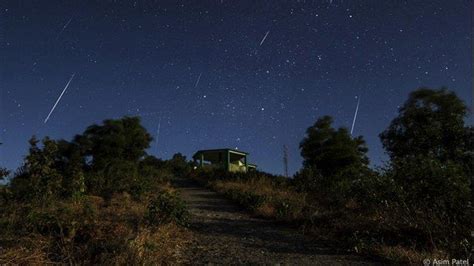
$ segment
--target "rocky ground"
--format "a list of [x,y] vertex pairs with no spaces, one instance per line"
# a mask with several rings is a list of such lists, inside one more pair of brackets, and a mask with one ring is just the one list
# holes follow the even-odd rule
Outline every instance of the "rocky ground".
[[188,204],[191,214],[190,229],[193,237],[180,254],[181,262],[187,264],[260,264],[272,265],[279,264],[304,265],[331,265],[364,264],[378,264],[376,262],[332,248],[326,243],[320,242],[302,235],[298,230],[277,224],[272,221],[253,217],[236,205],[211,190],[204,188],[194,181],[186,179],[179,179],[174,182],[182,197]]

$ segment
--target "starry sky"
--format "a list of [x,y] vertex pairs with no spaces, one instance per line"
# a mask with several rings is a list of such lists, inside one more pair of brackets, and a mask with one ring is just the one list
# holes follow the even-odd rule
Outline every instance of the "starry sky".
[[[224,0],[202,1],[92,1],[8,1],[0,3],[0,94],[0,164],[13,170],[20,165],[28,149],[28,139],[32,136],[70,139],[90,125],[108,118],[141,115],[143,124],[155,138],[148,153],[166,159],[178,151],[189,157],[198,149],[217,148],[236,148],[250,153],[250,161],[257,164],[261,170],[279,174],[283,173],[283,145],[288,145],[290,174],[298,171],[302,161],[298,147],[307,129],[322,115],[333,115],[337,127],[351,127],[358,97],[360,105],[353,135],[363,135],[367,142],[372,166],[382,165],[387,159],[378,136],[389,124],[411,91],[422,86],[436,88],[446,86],[457,93],[469,106],[472,101],[472,0],[383,1],[377,0],[236,1]],[[44,121],[70,79],[70,84],[46,123]]]

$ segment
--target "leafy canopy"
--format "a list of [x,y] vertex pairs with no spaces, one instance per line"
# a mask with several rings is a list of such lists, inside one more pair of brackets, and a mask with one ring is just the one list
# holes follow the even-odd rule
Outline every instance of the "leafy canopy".
[[410,94],[408,99],[400,110],[398,117],[393,120],[388,128],[379,135],[384,147],[392,159],[420,156],[420,155],[433,157],[442,161],[451,160],[457,160],[462,159],[468,139],[468,135],[464,126],[464,119],[467,113],[467,107],[454,93],[444,88],[438,90],[434,90],[426,88],[421,88],[414,91]]
[[329,176],[337,173],[349,167],[354,167],[358,168],[367,166],[369,161],[366,155],[368,150],[362,136],[352,138],[347,129],[343,128],[336,129],[332,127],[333,119],[329,116],[325,116],[318,119],[315,124],[307,129],[305,137],[300,144],[301,154],[304,160],[303,164],[305,168],[317,169],[323,176]]
[[137,162],[146,154],[145,151],[150,145],[152,137],[140,123],[139,117],[125,117],[117,120],[105,120],[102,125],[93,125],[87,128],[82,135],[76,136],[75,141],[78,145],[82,147],[86,156],[90,156],[92,160],[92,167],[96,169],[102,169],[106,167],[109,162],[116,161],[124,161]]

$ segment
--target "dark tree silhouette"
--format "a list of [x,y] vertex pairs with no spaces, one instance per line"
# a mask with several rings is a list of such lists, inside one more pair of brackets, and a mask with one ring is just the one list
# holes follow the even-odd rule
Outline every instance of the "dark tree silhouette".
[[[7,177],[9,173],[9,172],[6,168],[0,167],[0,181],[3,181],[5,177]],[[0,143],[1,146],[4,143]]]
[[318,119],[315,124],[307,129],[305,137],[300,144],[301,154],[304,160],[304,167],[319,171],[324,176],[330,176],[350,167],[358,168],[367,166],[369,161],[366,155],[368,150],[362,136],[352,138],[346,128],[340,128],[336,130],[332,126],[333,119],[329,116],[325,116]]
[[432,248],[443,246],[451,252],[459,255],[461,250],[468,246],[469,230],[472,218],[470,214],[472,163],[473,154],[472,127],[466,127],[464,122],[467,112],[467,107],[455,94],[444,88],[437,90],[422,88],[411,93],[408,99],[400,110],[398,115],[384,132],[380,134],[382,142],[392,160],[387,173],[389,180],[393,180],[396,191],[396,198],[389,199],[405,207],[399,209],[407,213],[399,216],[409,217],[408,224],[427,234],[428,241]]
[[49,200],[63,193],[62,188],[62,177],[60,173],[56,168],[56,161],[58,150],[58,146],[57,142],[46,137],[42,141],[42,147],[39,146],[39,141],[34,135],[29,142],[30,144],[29,153],[25,158],[25,162],[11,182],[11,187],[17,197],[23,199],[44,201],[45,203]]
[[114,120],[105,120],[102,125],[91,125],[82,135],[76,136],[75,141],[81,147],[86,156],[90,156],[92,167],[96,169],[105,169],[110,162],[117,161],[122,161],[137,162],[146,154],[145,151],[150,145],[152,137],[140,123],[139,117],[123,117],[125,118]]
[[444,88],[438,90],[434,90],[426,88],[421,88],[411,93],[408,99],[400,110],[398,117],[393,120],[388,129],[380,134],[383,145],[392,159],[404,158],[418,156],[427,156],[435,158],[443,162],[447,160],[460,160],[465,156],[468,138],[464,123],[464,119],[467,113],[467,107],[454,93]]
[[190,165],[187,160],[185,156],[180,153],[175,153],[169,161],[167,162],[173,173],[177,176],[182,176],[186,174],[190,169]]

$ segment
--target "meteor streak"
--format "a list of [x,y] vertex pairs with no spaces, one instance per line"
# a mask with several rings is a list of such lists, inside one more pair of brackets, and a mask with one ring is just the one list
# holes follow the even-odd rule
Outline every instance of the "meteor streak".
[[202,72],[201,72],[197,79],[196,84],[195,82],[195,87],[194,87],[195,89],[198,85],[201,77],[202,76]]
[[354,116],[351,129],[351,134],[352,136],[353,132],[357,116],[360,102],[360,97],[356,97],[358,98],[358,100]]
[[265,35],[261,41],[260,44],[260,46],[263,44],[267,37],[270,31],[267,31]]
[[158,149],[158,144],[160,131],[161,123],[161,116],[160,114],[158,125],[156,136],[156,146]]
[[56,41],[59,37],[67,27],[72,20],[73,18],[72,16],[68,21],[63,27],[56,37]]
[[44,122],[46,124],[57,105],[61,99],[63,95],[67,89],[70,83],[74,77],[75,75],[75,73],[73,73],[71,77],[67,83],[61,94],[59,96],[49,113]]

